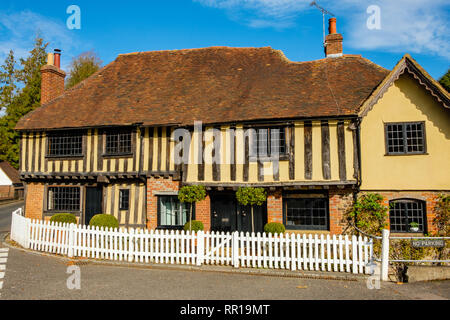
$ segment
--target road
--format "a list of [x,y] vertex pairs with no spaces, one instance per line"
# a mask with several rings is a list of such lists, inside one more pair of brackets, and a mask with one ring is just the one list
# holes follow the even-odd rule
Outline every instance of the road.
[[[3,287],[0,299],[114,299],[219,300],[217,299],[238,300],[282,299],[287,300],[323,299],[365,299],[369,300],[388,299],[450,299],[450,281],[404,284],[382,283],[380,290],[368,289],[365,280],[355,281],[306,279],[197,271],[157,269],[153,268],[134,268],[94,264],[79,265],[80,277],[80,289],[67,289],[67,279],[75,274],[67,274],[70,261],[52,256],[45,256],[10,247],[6,267]],[[68,281],[74,286],[76,282]]]
[[11,225],[11,213],[18,208],[24,205],[24,201],[17,201],[12,203],[2,204],[0,202],[0,239],[2,239],[1,237],[1,233],[8,232],[9,232]]

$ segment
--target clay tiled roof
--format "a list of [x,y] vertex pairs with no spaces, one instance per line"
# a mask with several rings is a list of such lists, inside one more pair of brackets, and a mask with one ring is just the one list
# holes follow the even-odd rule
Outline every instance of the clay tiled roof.
[[18,171],[9,164],[9,162],[5,161],[0,161],[0,170],[2,170],[8,177],[12,182],[13,184],[17,184],[21,183],[21,182]]
[[28,114],[19,121],[16,128],[20,130],[50,128],[90,127],[141,123],[145,125],[192,124],[197,120],[206,123],[219,123],[249,120],[357,115],[361,105],[387,75],[389,71],[359,56],[350,55],[307,62],[291,62],[280,52],[269,47],[259,48],[242,48],[212,47],[210,48],[147,52],[119,55],[117,59],[92,76],[54,100]]

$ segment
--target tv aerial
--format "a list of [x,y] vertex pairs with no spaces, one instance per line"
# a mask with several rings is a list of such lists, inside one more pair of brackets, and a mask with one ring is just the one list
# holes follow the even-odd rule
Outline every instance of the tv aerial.
[[310,6],[315,6],[316,8],[322,12],[323,20],[323,41],[325,44],[325,15],[329,15],[333,17],[335,16],[335,15],[324,8],[318,5],[316,1],[312,1],[310,4]]

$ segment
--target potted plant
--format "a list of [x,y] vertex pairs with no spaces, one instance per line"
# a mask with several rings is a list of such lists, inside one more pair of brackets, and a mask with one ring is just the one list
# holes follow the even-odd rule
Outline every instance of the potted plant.
[[412,222],[408,225],[410,225],[410,231],[414,232],[418,232],[419,230],[419,224],[416,222]]

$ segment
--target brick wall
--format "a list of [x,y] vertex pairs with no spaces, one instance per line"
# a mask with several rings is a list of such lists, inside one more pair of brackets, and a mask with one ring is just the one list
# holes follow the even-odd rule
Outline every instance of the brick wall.
[[44,184],[40,183],[28,183],[26,187],[25,211],[25,216],[29,218],[36,219],[42,219],[43,215],[43,211],[44,189]]
[[274,222],[283,223],[283,215],[282,206],[283,202],[282,197],[282,193],[280,190],[276,190],[278,191],[269,192],[267,198],[267,221],[270,222]]
[[342,233],[347,225],[347,222],[345,218],[347,212],[349,211],[353,204],[353,195],[352,190],[344,189],[329,189],[329,219],[330,233],[333,234],[342,234]]
[[[389,208],[389,201],[397,199],[415,199],[425,201],[426,203],[427,229],[428,233],[433,233],[436,231],[436,227],[433,222],[436,215],[435,212],[435,207],[438,200],[438,196],[443,193],[450,194],[450,192],[444,192],[422,191],[373,191],[373,193],[377,193],[383,196],[383,204]],[[386,221],[389,228],[389,216]],[[360,194],[369,193],[367,192],[363,192]]]
[[196,203],[196,220],[202,221],[204,225],[204,231],[210,231],[211,225],[210,220],[211,222],[211,217],[210,212],[211,214],[210,207],[210,198],[208,194],[204,200]]
[[151,177],[147,179],[147,228],[151,230],[157,228],[157,199],[158,201],[157,193],[166,191],[174,192],[179,190],[180,186],[180,181],[173,181],[171,177],[169,178],[159,178]]

